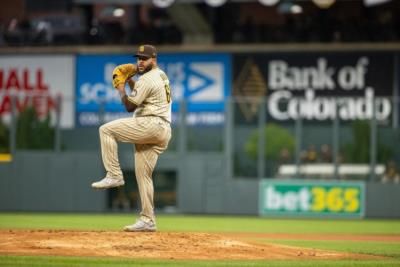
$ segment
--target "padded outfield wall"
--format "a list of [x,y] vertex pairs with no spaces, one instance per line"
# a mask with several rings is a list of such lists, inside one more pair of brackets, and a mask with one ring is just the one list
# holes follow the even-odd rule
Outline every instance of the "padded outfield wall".
[[[181,159],[178,155],[165,153],[160,159],[156,172],[177,171],[176,198],[174,210],[169,207],[160,208],[156,200],[157,212],[175,212],[209,214],[259,215],[269,217],[322,217],[345,218],[400,218],[400,207],[392,204],[400,202],[399,186],[370,182],[342,182],[334,181],[265,179],[260,181],[256,179],[228,178],[219,167],[224,164],[224,156],[216,154],[190,154]],[[114,211],[110,205],[111,190],[105,191],[95,191],[89,184],[103,173],[97,153],[69,152],[62,153],[48,152],[19,152],[12,163],[0,165],[0,211],[80,212],[105,212]],[[122,165],[125,171],[130,169],[129,155],[123,155]],[[135,208],[131,208],[122,212],[135,212]],[[156,190],[156,195],[164,192]]]

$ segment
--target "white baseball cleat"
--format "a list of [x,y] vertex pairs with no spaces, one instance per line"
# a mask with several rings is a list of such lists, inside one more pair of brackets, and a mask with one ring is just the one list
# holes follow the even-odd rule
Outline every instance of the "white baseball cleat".
[[91,186],[96,189],[105,189],[117,187],[125,185],[124,184],[124,180],[122,179],[116,179],[108,177],[106,177],[101,180],[97,182],[92,183],[92,185]]
[[152,221],[147,222],[141,219],[138,219],[135,224],[125,226],[123,230],[127,232],[155,232],[156,230],[156,224]]

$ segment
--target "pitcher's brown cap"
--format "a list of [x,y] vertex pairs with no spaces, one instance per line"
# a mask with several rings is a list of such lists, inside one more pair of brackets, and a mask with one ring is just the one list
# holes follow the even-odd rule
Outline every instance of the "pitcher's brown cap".
[[157,56],[157,52],[155,47],[151,45],[145,44],[146,45],[141,45],[139,46],[137,51],[135,55],[133,56],[137,57],[141,56],[139,57],[156,58]]

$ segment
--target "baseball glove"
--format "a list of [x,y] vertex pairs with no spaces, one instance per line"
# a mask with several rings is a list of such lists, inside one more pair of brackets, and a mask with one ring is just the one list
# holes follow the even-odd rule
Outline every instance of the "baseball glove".
[[112,82],[114,87],[116,88],[121,84],[125,84],[127,80],[133,77],[137,72],[137,66],[133,64],[121,64],[123,65],[118,65],[118,66],[114,68],[112,76]]

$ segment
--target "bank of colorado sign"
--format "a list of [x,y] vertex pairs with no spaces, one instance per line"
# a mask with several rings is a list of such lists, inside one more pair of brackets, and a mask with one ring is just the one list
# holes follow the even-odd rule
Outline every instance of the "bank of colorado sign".
[[[328,53],[302,53],[239,55],[235,61],[235,76],[241,73],[240,66],[245,65],[249,58],[260,71],[265,80],[265,93],[268,97],[267,107],[269,118],[280,121],[294,120],[300,117],[306,120],[312,120],[323,121],[335,118],[336,114],[342,120],[370,119],[374,112],[378,121],[389,121],[392,115],[393,75],[394,55],[389,53],[348,53],[344,52]],[[241,88],[241,92],[246,92],[246,88]]]

